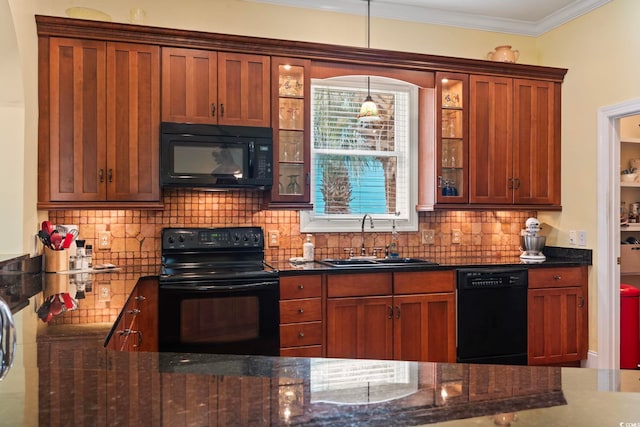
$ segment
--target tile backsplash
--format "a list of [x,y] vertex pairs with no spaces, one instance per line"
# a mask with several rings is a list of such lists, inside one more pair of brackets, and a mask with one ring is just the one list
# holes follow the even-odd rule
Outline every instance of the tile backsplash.
[[[301,256],[305,235],[300,232],[299,212],[288,210],[268,210],[262,192],[234,191],[224,193],[183,190],[164,191],[164,210],[57,210],[49,212],[49,219],[54,224],[79,224],[80,237],[94,246],[94,263],[132,264],[139,265],[158,264],[160,259],[160,235],[163,227],[261,226],[267,232],[273,229],[279,231],[279,247],[266,247],[266,257],[268,261],[285,261],[294,256]],[[536,213],[528,211],[435,211],[419,213],[419,232],[399,232],[400,255],[405,256],[429,258],[447,256],[519,256],[519,233],[526,219]],[[314,234],[313,238],[316,248],[316,258],[343,257],[345,248],[353,247],[356,251],[361,245],[360,231],[350,233],[330,233]],[[383,247],[391,241],[391,234],[387,232],[367,232],[365,245],[369,250],[374,247]],[[106,231],[111,234],[110,250],[100,250],[97,245],[99,234]],[[434,229],[435,240],[433,245],[422,245],[420,230]],[[452,230],[461,230],[461,244],[451,244]]]

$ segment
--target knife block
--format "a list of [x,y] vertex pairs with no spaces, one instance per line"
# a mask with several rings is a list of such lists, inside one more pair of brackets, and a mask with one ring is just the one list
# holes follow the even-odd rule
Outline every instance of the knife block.
[[69,269],[69,250],[53,250],[45,246],[44,250],[45,266],[44,270],[49,273],[53,273],[57,272],[66,271]]

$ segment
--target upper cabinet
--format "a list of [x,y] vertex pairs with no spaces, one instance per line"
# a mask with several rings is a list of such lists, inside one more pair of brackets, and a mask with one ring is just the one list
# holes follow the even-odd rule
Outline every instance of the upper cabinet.
[[419,193],[417,209],[560,209],[560,90],[566,69],[353,47],[43,16],[35,16],[39,40],[39,98],[38,207],[42,209],[70,208],[162,208],[159,180],[159,130],[161,121],[273,128],[275,180],[267,198],[269,208],[310,209],[311,79],[345,75],[375,75],[413,82],[419,89]]
[[471,75],[470,80],[469,163],[470,182],[469,189],[469,203],[479,205],[508,205],[560,208],[560,104],[560,85],[553,82],[490,76]]
[[180,122],[270,127],[270,60],[269,56],[219,52],[204,50],[176,48],[162,48],[162,120],[169,122]]
[[436,143],[437,192],[436,199],[438,204],[447,203],[468,203],[468,75],[459,74],[436,73],[437,99],[437,134]]
[[276,57],[272,59],[272,77],[273,82],[272,105],[272,123],[274,143],[275,162],[274,173],[275,180],[271,193],[271,207],[300,208],[308,208],[310,199],[310,182],[309,178],[310,160],[310,79],[309,75],[310,61],[297,59]]
[[79,39],[51,38],[41,50],[45,50],[48,61],[40,63],[40,134],[39,157],[39,208],[67,207],[72,201],[83,207],[108,206],[108,201],[138,206],[157,205],[160,199],[159,172],[159,80],[160,55],[158,47],[129,43],[105,42]]

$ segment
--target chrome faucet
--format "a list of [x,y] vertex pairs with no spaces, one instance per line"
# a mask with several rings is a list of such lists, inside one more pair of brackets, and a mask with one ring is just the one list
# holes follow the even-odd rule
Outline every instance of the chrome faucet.
[[365,214],[362,219],[361,228],[361,256],[365,256],[366,254],[365,245],[365,241],[364,232],[365,222],[368,216],[370,223],[370,228],[373,229],[374,227],[373,219],[370,214]]

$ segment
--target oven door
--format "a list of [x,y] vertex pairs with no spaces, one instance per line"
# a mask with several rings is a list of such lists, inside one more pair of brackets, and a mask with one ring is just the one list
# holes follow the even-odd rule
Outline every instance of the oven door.
[[161,284],[159,292],[159,350],[166,352],[201,353],[260,355],[279,355],[279,284],[277,280],[256,281],[226,285],[218,283],[188,282],[183,283]]

